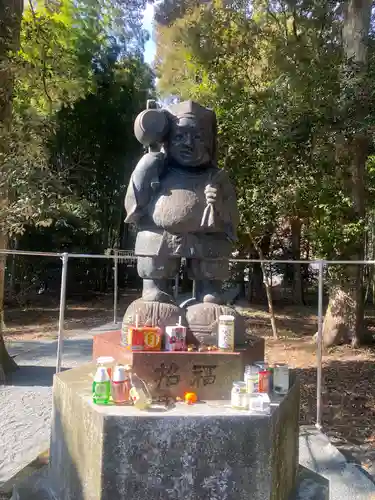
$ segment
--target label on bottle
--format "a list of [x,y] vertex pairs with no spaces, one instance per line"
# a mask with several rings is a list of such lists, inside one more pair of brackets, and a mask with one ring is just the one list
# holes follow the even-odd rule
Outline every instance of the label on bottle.
[[219,349],[225,350],[229,350],[234,351],[234,321],[228,322],[220,321],[218,328],[218,345]]
[[96,396],[106,396],[108,392],[108,383],[106,382],[102,382],[100,383],[96,383],[94,391]]

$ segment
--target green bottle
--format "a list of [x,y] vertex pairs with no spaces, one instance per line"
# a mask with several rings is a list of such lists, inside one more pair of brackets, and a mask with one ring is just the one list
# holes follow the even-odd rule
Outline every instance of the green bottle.
[[92,395],[94,403],[99,404],[108,404],[110,396],[110,379],[107,370],[104,366],[99,366],[97,369],[92,387]]

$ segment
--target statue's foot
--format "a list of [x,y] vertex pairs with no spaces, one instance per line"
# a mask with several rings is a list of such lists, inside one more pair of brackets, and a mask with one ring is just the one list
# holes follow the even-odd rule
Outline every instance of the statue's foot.
[[152,302],[171,303],[175,303],[174,298],[169,294],[162,289],[155,280],[146,280],[146,278],[143,282],[143,286],[142,299],[145,301]]

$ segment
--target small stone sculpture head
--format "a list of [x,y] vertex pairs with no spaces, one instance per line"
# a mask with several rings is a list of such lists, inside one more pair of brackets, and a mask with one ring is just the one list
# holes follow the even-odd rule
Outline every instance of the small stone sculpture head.
[[170,128],[166,144],[166,149],[170,158],[182,166],[190,167],[194,167],[212,164],[215,156],[216,124],[215,114],[212,111],[202,107],[198,104],[191,101],[187,101],[171,106],[168,110],[170,117]]
[[148,109],[140,113],[135,120],[134,131],[138,141],[147,146],[152,146],[156,144],[163,145],[165,151],[170,159],[183,167],[192,167],[216,165],[216,116],[213,111],[192,101],[184,101],[173,105],[165,109]]

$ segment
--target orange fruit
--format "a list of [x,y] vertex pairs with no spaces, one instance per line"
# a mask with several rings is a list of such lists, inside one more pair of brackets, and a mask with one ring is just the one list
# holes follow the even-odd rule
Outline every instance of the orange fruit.
[[184,397],[186,403],[189,404],[193,404],[197,402],[198,398],[196,393],[192,392],[187,392]]

